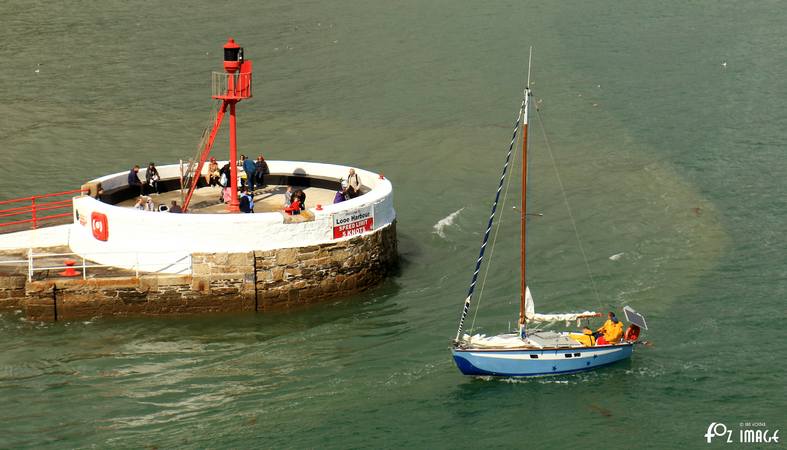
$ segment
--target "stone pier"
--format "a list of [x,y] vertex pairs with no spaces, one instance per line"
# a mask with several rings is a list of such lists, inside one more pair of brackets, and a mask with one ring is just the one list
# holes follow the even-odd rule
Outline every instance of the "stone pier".
[[48,278],[30,281],[22,274],[0,274],[0,310],[20,310],[28,319],[47,321],[81,319],[102,316],[125,316],[129,317],[267,311],[314,303],[329,299],[351,295],[377,285],[397,264],[396,222],[372,232],[349,239],[311,246],[242,253],[192,253],[192,273],[188,275],[151,274],[136,276],[114,276],[94,278]]
[[[332,204],[333,198],[351,167],[303,161],[268,161],[267,183],[277,183],[278,188],[258,194],[274,203],[283,202],[285,186],[311,190],[304,211],[292,217],[277,209],[246,214],[201,211],[196,207],[188,214],[174,214],[125,207],[122,200],[139,194],[139,188],[128,185],[127,172],[119,172],[91,180],[85,185],[97,194],[74,196],[72,224],[0,235],[0,309],[19,311],[32,320],[65,320],[103,316],[148,316],[266,311],[294,307],[358,293],[379,283],[397,262],[396,223],[392,183],[380,174],[359,168],[353,169],[361,184],[356,197]],[[180,164],[159,166],[160,188],[172,190],[180,181]],[[59,276],[67,258],[84,265],[85,278]],[[331,203],[320,200],[327,193]]]

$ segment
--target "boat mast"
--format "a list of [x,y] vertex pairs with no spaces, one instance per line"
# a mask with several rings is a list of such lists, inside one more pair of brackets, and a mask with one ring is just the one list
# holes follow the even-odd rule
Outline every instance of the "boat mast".
[[520,289],[520,312],[519,317],[520,333],[524,338],[524,329],[526,321],[525,313],[526,305],[526,233],[527,197],[526,193],[527,185],[527,169],[528,157],[527,153],[528,131],[528,117],[530,90],[530,72],[532,56],[532,46],[529,55],[527,84],[526,91],[524,113],[522,124],[522,164],[521,187],[521,229],[520,262],[521,266]]

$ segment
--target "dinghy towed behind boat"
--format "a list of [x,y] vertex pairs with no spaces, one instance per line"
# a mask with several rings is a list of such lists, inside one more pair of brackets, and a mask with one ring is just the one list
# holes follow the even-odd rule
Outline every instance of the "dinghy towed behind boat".
[[[526,281],[526,200],[528,125],[528,113],[531,94],[530,85],[530,73],[516,121],[506,160],[468,294],[465,300],[457,333],[452,345],[452,355],[460,371],[466,375],[491,376],[539,376],[565,374],[590,370],[617,362],[630,357],[641,328],[647,329],[646,319],[627,305],[623,310],[627,320],[631,325],[624,338],[618,342],[596,345],[594,339],[581,343],[582,333],[546,331],[527,332],[527,323],[563,321],[570,322],[602,316],[597,313],[588,311],[568,314],[535,314],[534,302]],[[507,170],[517,137],[520,120],[522,126],[521,231],[521,262],[519,332],[492,336],[463,334],[464,322],[467,316],[496,213]]]

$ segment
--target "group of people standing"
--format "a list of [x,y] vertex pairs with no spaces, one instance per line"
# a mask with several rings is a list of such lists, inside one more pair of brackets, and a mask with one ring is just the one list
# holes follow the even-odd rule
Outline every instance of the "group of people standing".
[[[246,157],[246,155],[242,155],[238,165],[242,167],[246,175],[245,181],[241,187],[246,187],[253,191],[258,188],[265,187],[265,183],[264,176],[270,173],[268,165],[263,156],[259,155],[256,161]],[[213,186],[229,187],[231,183],[231,168],[229,162],[220,168],[215,158],[211,157],[205,177],[206,184]]]
[[[269,167],[262,154],[260,154],[255,161],[242,154],[238,166],[242,167],[246,176],[245,180],[241,179],[241,190],[247,189],[252,193],[257,189],[265,187],[265,175],[269,174]],[[209,162],[205,180],[209,187],[219,186],[223,189],[219,200],[227,204],[231,198],[231,167],[229,162],[220,168],[215,158],[211,157]]]
[[260,154],[255,161],[246,157],[245,155],[241,155],[241,165],[243,168],[246,175],[246,186],[252,193],[257,188],[265,188],[265,181],[264,179],[265,175],[269,174],[269,168],[262,154]]

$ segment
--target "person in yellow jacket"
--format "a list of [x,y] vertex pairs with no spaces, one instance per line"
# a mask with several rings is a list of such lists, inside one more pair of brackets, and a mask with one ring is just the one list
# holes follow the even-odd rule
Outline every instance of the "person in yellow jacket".
[[594,337],[593,332],[590,328],[584,327],[581,334],[577,333],[570,333],[569,336],[572,339],[580,343],[586,347],[590,347],[594,346],[596,342],[596,338]]
[[610,344],[618,343],[623,336],[623,323],[619,321],[613,312],[609,312],[607,321],[594,334],[597,338],[596,345]]

